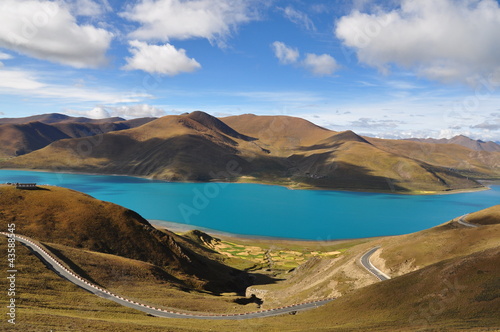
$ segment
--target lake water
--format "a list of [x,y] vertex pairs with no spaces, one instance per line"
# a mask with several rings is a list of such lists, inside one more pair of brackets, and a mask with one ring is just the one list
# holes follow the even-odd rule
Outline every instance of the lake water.
[[405,234],[425,229],[442,223],[464,214],[486,208],[500,203],[500,186],[492,186],[492,190],[461,194],[417,196],[386,194],[313,190],[290,190],[284,187],[253,184],[199,183],[170,183],[126,176],[109,176],[0,170],[0,183],[9,182],[31,182],[61,186],[86,193],[96,198],[115,203],[136,211],[147,219],[169,221],[226,232],[237,234],[316,240],[327,240]]

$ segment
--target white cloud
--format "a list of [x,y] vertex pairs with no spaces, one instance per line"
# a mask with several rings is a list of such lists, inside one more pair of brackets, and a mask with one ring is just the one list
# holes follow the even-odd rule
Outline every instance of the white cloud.
[[271,44],[275,55],[282,64],[291,64],[297,62],[297,61],[299,57],[299,51],[295,48],[288,47],[287,45],[282,42],[276,41]]
[[351,127],[357,128],[378,129],[394,129],[400,127],[398,126],[405,123],[403,121],[393,120],[385,120],[387,119],[380,120],[376,120],[371,118],[367,118],[363,117],[349,123],[350,128]]
[[354,49],[360,61],[387,73],[391,64],[414,70],[417,74],[431,79],[448,82],[450,81],[475,82],[478,76],[489,74],[500,70],[500,13],[500,6],[496,0],[437,0],[433,1],[411,0],[402,0],[400,8],[389,11],[377,11],[371,14],[355,11],[337,21],[335,34],[345,45]]
[[73,114],[87,117],[95,119],[100,119],[109,118],[112,116],[102,107],[98,106],[89,111],[79,112],[70,112]]
[[130,70],[142,70],[149,73],[155,73],[173,76],[183,72],[192,72],[202,67],[195,59],[187,57],[185,49],[176,49],[172,44],[158,45],[150,45],[144,42],[135,40],[129,42],[131,48],[128,50],[134,55],[130,58],[126,58],[127,64],[121,69]]
[[160,117],[165,115],[166,113],[162,108],[158,108],[154,106],[146,104],[136,104],[136,105],[114,106],[116,107],[111,106],[105,107],[112,116],[116,116],[128,118],[149,117]]
[[284,16],[293,23],[301,26],[307,30],[314,31],[316,31],[316,28],[313,22],[309,17],[308,15],[302,12],[297,10],[290,6],[285,7],[287,8],[280,8],[283,12]]
[[79,25],[66,4],[57,2],[40,0],[1,0],[0,9],[0,46],[33,57],[79,68],[88,67],[97,67],[107,62],[105,54],[109,47],[113,36],[111,32],[89,25]]
[[45,88],[46,84],[39,82],[34,76],[34,75],[28,72],[15,70],[6,70],[0,69],[0,91],[3,89],[16,90],[20,90],[24,91],[29,90],[35,90]]
[[128,92],[124,92],[102,88],[96,88],[94,89],[70,86],[63,84],[56,84],[44,82],[40,79],[40,76],[47,76],[40,73],[36,73],[19,69],[10,69],[8,70],[0,68],[0,94],[18,95],[23,97],[30,98],[37,97],[64,100],[68,100],[72,102],[91,102],[106,103],[110,104],[114,103],[137,102],[147,98],[151,98],[151,95]]
[[8,54],[4,53],[0,51],[0,60],[5,60],[12,59],[12,56]]
[[[308,53],[305,58],[299,63],[305,68],[315,75],[318,76],[327,76],[333,74],[336,70],[340,68],[335,59],[331,56],[327,54],[318,55],[316,54]],[[281,64],[293,64],[298,63],[300,53],[297,48],[293,48],[288,46],[282,42],[276,41],[271,44],[275,55]]]
[[[8,54],[4,53],[0,51],[0,60],[4,60],[12,59],[12,56]],[[3,67],[3,63],[0,61],[0,68]]]
[[309,53],[306,57],[302,62],[303,66],[315,75],[320,76],[325,76],[332,75],[339,67],[339,66],[333,57],[327,54],[318,55]]
[[168,41],[175,39],[205,38],[211,41],[217,41],[220,45],[224,44],[223,40],[235,29],[240,25],[248,22],[257,18],[254,9],[255,1],[243,0],[194,0],[190,1],[178,0],[142,0],[135,4],[130,6],[121,15],[127,19],[142,24],[139,28],[129,35],[133,38],[143,40],[153,40]]
[[151,105],[145,104],[133,104],[135,105],[111,106],[102,106],[104,105],[97,106],[90,110],[85,111],[71,110],[67,110],[67,112],[73,115],[83,116],[91,118],[98,119],[113,117],[131,118],[152,117],[160,117],[165,115],[167,113],[162,109]]

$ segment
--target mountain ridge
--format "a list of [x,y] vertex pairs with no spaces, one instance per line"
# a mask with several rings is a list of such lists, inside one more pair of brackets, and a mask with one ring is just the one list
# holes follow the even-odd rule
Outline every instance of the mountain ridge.
[[500,152],[474,151],[461,146],[378,139],[362,137],[351,131],[337,132],[320,127],[304,119],[284,116],[259,116],[248,114],[219,119],[203,112],[199,111],[187,114],[165,116],[131,128],[104,133],[94,140],[84,136],[56,141],[43,148],[24,155],[0,161],[0,167],[40,169],[140,176],[172,181],[245,181],[286,185],[297,188],[313,188],[401,192],[435,192],[455,190],[474,189],[483,187],[474,179],[491,178],[500,178]]
[[447,144],[457,144],[468,148],[474,150],[479,151],[500,152],[500,143],[492,141],[475,140],[463,135],[458,135],[449,139],[445,138],[438,139],[432,138],[409,138],[405,140],[408,140],[426,143]]
[[15,118],[0,118],[0,124],[23,124],[31,122],[40,122],[48,124],[57,123],[69,122],[80,123],[104,123],[113,122],[126,121],[126,119],[118,117],[107,118],[103,119],[95,119],[84,117],[74,117],[59,113],[49,113],[45,114],[23,117]]
[[112,122],[110,118],[103,122],[95,122],[91,119],[73,122],[72,118],[64,116],[61,121],[21,121],[9,123],[0,123],[0,158],[14,157],[38,150],[52,143],[62,139],[76,138],[94,136],[112,131],[116,131],[133,128],[144,124],[153,120],[153,118],[141,118],[130,120],[124,120],[118,117],[119,121]]

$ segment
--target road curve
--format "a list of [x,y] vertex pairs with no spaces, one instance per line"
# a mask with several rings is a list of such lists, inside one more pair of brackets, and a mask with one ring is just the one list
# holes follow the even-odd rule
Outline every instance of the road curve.
[[311,301],[293,305],[278,308],[246,313],[234,314],[211,314],[179,312],[157,308],[136,302],[112,293],[98,286],[93,284],[82,278],[69,269],[64,266],[48,252],[28,237],[10,233],[0,232],[3,235],[14,238],[38,254],[40,259],[59,275],[80,287],[100,297],[110,300],[127,307],[142,311],[153,316],[169,318],[209,319],[220,320],[237,320],[268,317],[316,308],[335,299],[329,298],[316,301]]
[[370,259],[371,255],[377,251],[380,247],[381,246],[378,246],[373,248],[368,251],[360,258],[360,262],[365,269],[382,281],[390,279],[390,277],[385,274],[374,266],[370,261]]
[[457,221],[457,223],[461,224],[462,225],[467,227],[471,227],[475,228],[479,226],[478,225],[472,224],[465,221],[464,218],[469,214],[464,214],[466,215],[462,215]]

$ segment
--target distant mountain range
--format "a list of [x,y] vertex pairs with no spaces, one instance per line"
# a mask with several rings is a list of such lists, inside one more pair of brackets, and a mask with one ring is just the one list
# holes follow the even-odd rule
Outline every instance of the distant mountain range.
[[427,139],[414,138],[407,139],[409,140],[427,143],[446,144],[457,144],[468,148],[474,150],[481,151],[500,152],[500,146],[497,142],[489,141],[485,142],[481,140],[474,140],[470,138],[463,135],[459,135],[449,139],[444,138],[440,139],[426,138]]
[[84,117],[73,117],[62,114],[56,113],[49,113],[51,114],[34,115],[34,116],[15,118],[0,118],[0,124],[24,124],[32,122],[40,122],[48,124],[57,123],[104,123],[125,121],[125,119],[117,117],[110,118],[104,119],[92,119]]
[[478,188],[483,187],[476,179],[500,179],[500,153],[495,143],[475,141],[466,138],[454,140],[452,145],[416,140],[390,140],[362,137],[351,131],[336,132],[323,128],[303,119],[285,116],[258,116],[250,114],[219,118],[198,111],[187,114],[166,116],[158,119],[146,118],[126,121],[120,118],[97,120],[70,117],[58,114],[51,114],[19,119],[0,119],[0,167],[134,175],[174,181],[235,181],[279,184],[297,188],[319,188],[357,190],[407,192],[430,192]]
[[23,118],[0,118],[0,158],[22,155],[42,148],[58,140],[70,138],[75,138],[92,136],[108,132],[133,128],[139,126],[155,119],[156,118],[142,118],[130,120],[126,120],[121,118],[111,118],[98,120],[81,117],[71,117],[61,114],[54,113],[27,117]]

